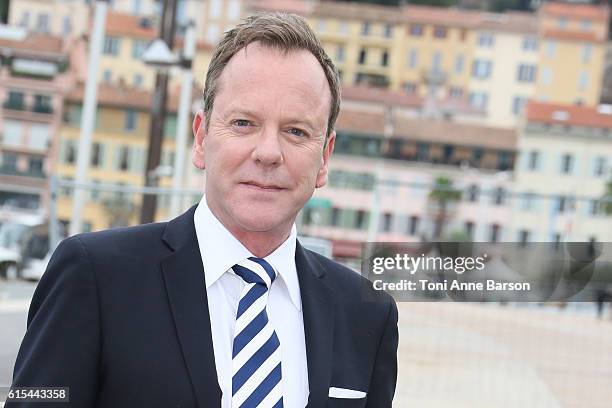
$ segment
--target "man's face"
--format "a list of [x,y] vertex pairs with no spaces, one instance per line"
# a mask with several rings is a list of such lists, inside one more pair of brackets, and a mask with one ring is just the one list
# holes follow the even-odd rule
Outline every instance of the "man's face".
[[256,42],[250,44],[232,57],[220,76],[207,130],[202,111],[194,119],[194,133],[193,162],[196,167],[206,169],[206,191],[207,203],[213,212],[234,235],[252,232],[287,234],[299,211],[317,188],[326,185],[328,162],[335,140],[335,131],[324,144],[331,100],[331,94],[323,69],[312,54],[304,50],[286,53],[265,47]]

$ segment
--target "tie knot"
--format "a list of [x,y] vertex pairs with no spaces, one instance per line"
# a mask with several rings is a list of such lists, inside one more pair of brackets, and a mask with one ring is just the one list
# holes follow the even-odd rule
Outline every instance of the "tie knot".
[[261,258],[254,257],[250,257],[245,260],[240,262],[232,267],[232,269],[236,275],[240,276],[246,283],[257,283],[262,284],[268,288],[269,288],[276,277],[276,272],[268,262]]

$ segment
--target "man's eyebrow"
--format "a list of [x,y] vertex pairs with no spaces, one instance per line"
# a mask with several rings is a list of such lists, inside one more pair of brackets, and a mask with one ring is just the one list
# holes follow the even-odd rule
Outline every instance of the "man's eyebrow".
[[258,116],[257,113],[248,109],[243,108],[239,107],[232,107],[230,106],[224,113],[225,116],[236,114],[239,114],[247,116],[256,117]]

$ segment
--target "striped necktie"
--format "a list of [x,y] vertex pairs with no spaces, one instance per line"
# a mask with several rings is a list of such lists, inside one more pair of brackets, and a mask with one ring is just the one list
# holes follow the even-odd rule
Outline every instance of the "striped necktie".
[[280,343],[276,333],[269,321],[266,309],[269,288],[276,277],[276,273],[269,263],[260,258],[251,257],[231,267],[233,272],[244,280],[246,284],[241,291],[237,312],[232,354],[232,408],[278,408],[283,407],[281,361],[281,354]]

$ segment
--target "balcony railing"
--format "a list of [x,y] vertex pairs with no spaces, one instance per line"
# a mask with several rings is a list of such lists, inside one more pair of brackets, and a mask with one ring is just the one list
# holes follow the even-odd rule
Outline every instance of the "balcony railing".
[[50,114],[53,113],[53,109],[50,105],[35,104],[32,109],[33,112],[38,113]]
[[45,178],[46,176],[45,172],[34,170],[36,171],[28,170],[24,171],[20,171],[13,167],[0,166],[0,175],[20,176],[25,177],[41,178]]
[[3,108],[6,109],[14,110],[18,110],[22,111],[25,110],[25,104],[22,102],[12,100],[8,99],[10,100],[6,100],[3,104]]

